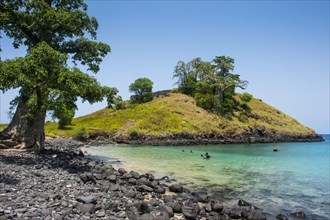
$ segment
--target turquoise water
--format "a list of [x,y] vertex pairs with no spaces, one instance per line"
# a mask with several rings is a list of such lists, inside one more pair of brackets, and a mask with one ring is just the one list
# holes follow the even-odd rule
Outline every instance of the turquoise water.
[[[252,144],[193,146],[176,147],[166,146],[162,147],[117,145],[87,148],[87,150],[91,155],[105,156],[105,159],[114,162],[120,167],[124,167],[128,170],[133,170],[143,173],[149,172],[160,178],[164,176],[168,176],[193,189],[204,188],[217,197],[226,205],[235,205],[240,197],[273,214],[286,213],[296,211],[304,211],[312,219],[329,219],[330,213],[329,159],[330,155],[329,146],[329,135],[326,135],[326,142],[309,143]],[[211,156],[211,160],[205,160],[200,156],[207,151]],[[273,152],[272,148],[279,146],[281,151]]]

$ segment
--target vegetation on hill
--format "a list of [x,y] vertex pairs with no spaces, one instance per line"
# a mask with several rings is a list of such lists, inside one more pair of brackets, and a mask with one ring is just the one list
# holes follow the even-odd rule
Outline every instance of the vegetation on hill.
[[[94,133],[108,133],[115,138],[132,139],[142,137],[146,138],[151,137],[170,137],[176,134],[207,135],[220,135],[230,137],[245,133],[250,130],[260,130],[264,132],[270,131],[281,134],[289,134],[297,136],[301,135],[303,136],[316,134],[313,130],[300,124],[294,119],[258,99],[252,98],[249,104],[251,109],[244,121],[240,120],[241,111],[237,111],[233,112],[233,117],[229,119],[207,111],[197,106],[195,101],[192,97],[179,93],[168,93],[167,95],[158,97],[147,103],[136,105],[132,105],[126,109],[122,110],[117,110],[106,108],[88,115],[74,119],[71,125],[63,130],[58,129],[56,123],[46,122],[46,134],[52,136],[74,136],[83,134],[86,135]],[[241,101],[237,94],[234,99]]]
[[[177,64],[175,68],[173,78],[178,78],[177,85],[178,83],[178,91],[190,96],[196,100],[198,106],[221,115],[224,116],[230,117],[235,110],[237,110],[238,104],[234,97],[236,88],[245,89],[248,82],[240,79],[240,74],[233,74],[234,66],[234,59],[226,56],[217,56],[210,62],[201,60],[201,58],[196,58],[187,63],[180,61]],[[244,106],[247,106],[246,102]]]

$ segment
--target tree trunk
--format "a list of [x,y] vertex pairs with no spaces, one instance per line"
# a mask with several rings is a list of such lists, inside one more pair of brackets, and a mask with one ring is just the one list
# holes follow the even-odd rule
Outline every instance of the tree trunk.
[[214,98],[214,111],[220,113],[218,114],[222,115],[224,114],[223,107],[224,99],[223,101],[224,97],[223,92],[220,87],[221,86],[217,86],[215,87]]
[[0,148],[12,148],[28,150],[33,150],[39,152],[44,148],[44,143],[45,137],[44,132],[45,116],[45,112],[41,111],[36,111],[31,118],[26,115],[30,113],[29,105],[28,107],[27,99],[21,96],[18,103],[16,111],[12,120],[7,128],[0,133]]

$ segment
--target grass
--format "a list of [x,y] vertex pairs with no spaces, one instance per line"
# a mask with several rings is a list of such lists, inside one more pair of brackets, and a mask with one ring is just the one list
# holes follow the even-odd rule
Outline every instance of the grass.
[[9,125],[7,124],[0,124],[0,131],[1,131],[7,127]]
[[261,127],[272,130],[276,132],[282,132],[300,134],[312,133],[314,131],[300,124],[294,119],[260,100],[254,98],[249,104],[253,117],[249,117],[243,122],[239,120],[240,112],[234,112],[234,117],[227,119],[206,111],[196,106],[194,99],[185,95],[178,93],[171,93],[169,96],[157,98],[148,103],[138,105],[134,105],[124,110],[103,109],[88,115],[74,119],[72,124],[64,129],[58,129],[57,123],[47,122],[45,130],[47,136],[74,136],[80,134],[90,134],[96,132],[104,132],[113,134],[115,136],[122,136],[127,137],[141,134],[146,135],[161,135],[166,136],[175,133],[206,134],[226,134],[241,133],[245,130],[251,128]]

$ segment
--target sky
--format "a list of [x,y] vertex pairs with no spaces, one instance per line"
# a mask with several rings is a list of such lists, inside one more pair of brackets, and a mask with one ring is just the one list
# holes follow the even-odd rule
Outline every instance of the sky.
[[[186,62],[198,57],[205,61],[211,61],[217,56],[229,56],[235,59],[235,68],[234,73],[240,74],[242,80],[246,80],[250,83],[245,91],[282,111],[321,134],[330,133],[329,106],[330,99],[329,94],[329,1],[198,1],[113,1],[107,0],[93,1],[85,1],[88,5],[88,14],[97,18],[99,24],[97,40],[110,44],[111,52],[104,60],[100,67],[101,69],[95,76],[101,84],[117,88],[124,99],[129,99],[130,95],[128,87],[136,78],[147,77],[154,82],[153,91],[175,88],[176,80],[172,79],[174,67],[179,60]],[[25,49],[15,50],[11,46],[12,41],[4,36],[1,40],[1,60],[25,55]],[[0,93],[0,123],[8,123],[9,102],[18,91],[10,91],[4,94]],[[105,102],[92,105],[79,102],[76,117],[90,113],[105,107]]]

